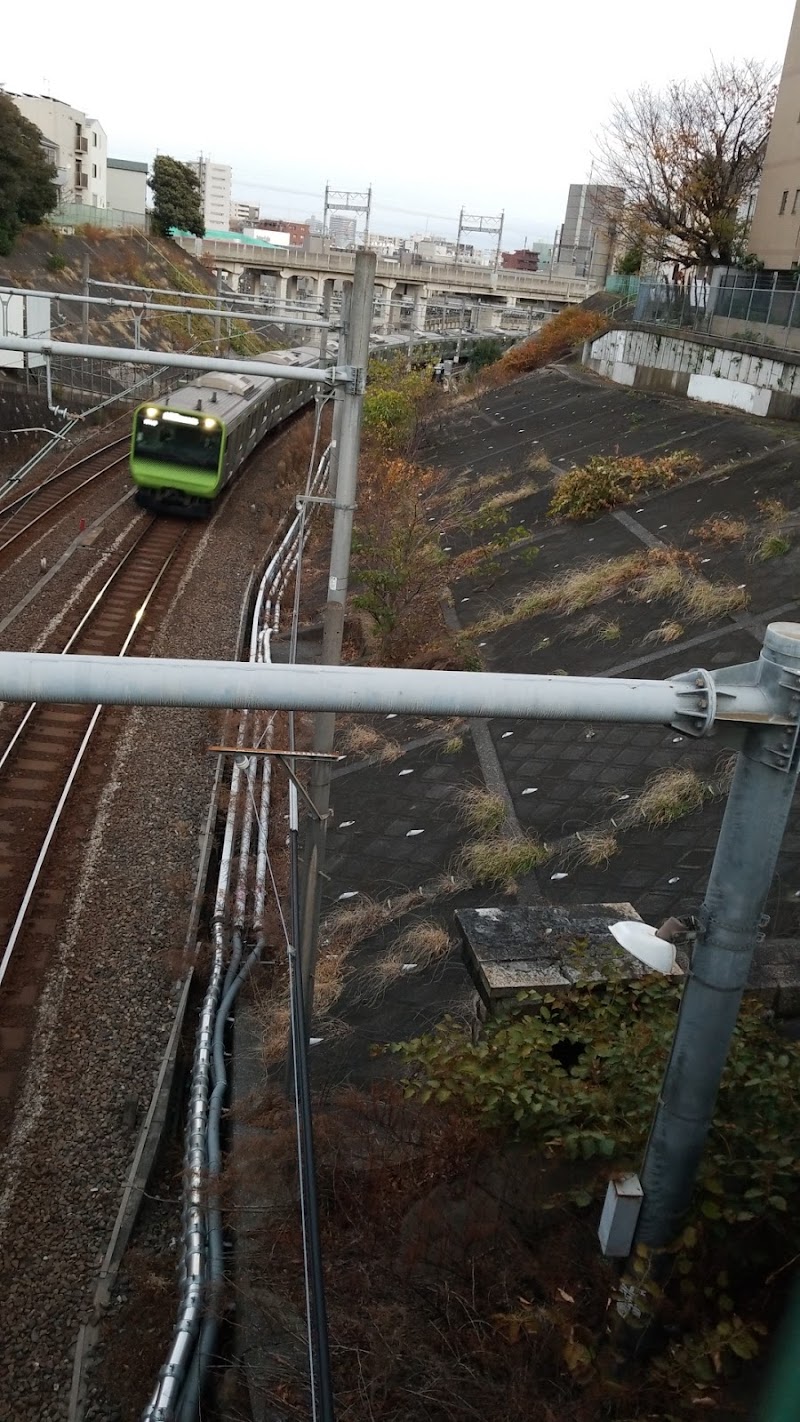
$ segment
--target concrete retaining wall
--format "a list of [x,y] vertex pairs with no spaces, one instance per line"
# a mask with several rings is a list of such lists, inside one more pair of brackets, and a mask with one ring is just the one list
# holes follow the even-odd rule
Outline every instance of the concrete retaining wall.
[[679,394],[698,401],[729,406],[757,416],[800,420],[800,356],[792,352],[782,352],[780,358],[756,354],[702,337],[682,338],[647,330],[621,329],[610,331],[584,348],[584,365],[614,382],[636,388]]

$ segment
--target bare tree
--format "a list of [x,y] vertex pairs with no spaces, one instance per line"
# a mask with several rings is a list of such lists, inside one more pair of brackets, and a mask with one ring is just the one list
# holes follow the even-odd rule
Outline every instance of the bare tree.
[[619,230],[650,257],[704,267],[733,263],[744,255],[742,243],[747,235],[743,207],[759,178],[775,103],[777,69],[751,60],[714,65],[709,73],[696,81],[672,83],[661,93],[644,86],[615,102],[610,119],[600,135],[598,160],[604,181],[625,192],[622,210],[614,214]]

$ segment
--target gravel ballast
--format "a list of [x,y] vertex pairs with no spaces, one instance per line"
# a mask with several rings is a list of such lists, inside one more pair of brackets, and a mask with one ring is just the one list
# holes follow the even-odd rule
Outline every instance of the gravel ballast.
[[[71,902],[58,925],[53,968],[41,1005],[34,1050],[4,1169],[0,1209],[1,1284],[4,1301],[0,1419],[16,1422],[66,1418],[77,1329],[88,1316],[93,1279],[108,1242],[141,1120],[147,1106],[175,1009],[175,977],[186,928],[192,881],[215,765],[206,748],[220,724],[217,712],[139,709],[112,712],[116,737],[106,736],[107,781],[89,834]],[[269,538],[268,518],[258,512],[269,489],[275,447],[266,446],[208,528],[187,569],[153,648],[153,655],[222,658],[232,655],[243,597],[252,568],[262,560]],[[95,1400],[91,1416],[113,1417],[113,1403]]]

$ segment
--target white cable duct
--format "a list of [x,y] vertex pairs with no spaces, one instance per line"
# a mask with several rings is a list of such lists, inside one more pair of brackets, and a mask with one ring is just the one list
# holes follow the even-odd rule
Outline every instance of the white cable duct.
[[[212,935],[214,952],[211,979],[203,1004],[193,1067],[184,1164],[184,1206],[183,1251],[181,1274],[182,1298],[171,1350],[152,1398],[143,1415],[145,1422],[170,1422],[190,1363],[199,1328],[206,1271],[206,1229],[204,1203],[204,1188],[207,1160],[206,1138],[215,1019],[223,980],[225,957],[225,916],[232,864],[235,824],[241,772],[234,763],[212,923]],[[241,717],[237,742],[240,748],[243,744],[248,715],[246,711]]]
[[[240,932],[246,921],[248,871],[259,768],[252,760],[262,761],[260,812],[256,812],[257,837],[253,916],[254,927],[260,934],[264,918],[272,768],[270,758],[254,757],[244,768],[234,760],[212,922],[214,954],[211,980],[203,1004],[195,1054],[186,1137],[181,1307],[170,1353],[144,1417],[144,1422],[172,1422],[194,1354],[202,1318],[207,1269],[207,1238],[204,1194],[208,1155],[207,1135],[215,1022],[224,980],[225,934],[240,795],[244,787],[244,807],[239,839],[239,855],[233,917],[235,927]],[[301,539],[307,538],[308,522],[302,511],[294,519],[268,565],[258,589],[251,627],[249,661],[270,663],[270,637],[280,626],[281,594],[298,563]],[[315,491],[324,480],[330,448],[325,450],[308,488]],[[236,746],[241,751],[252,714],[246,710],[241,713]],[[275,714],[270,717],[263,737],[267,748],[271,748]]]

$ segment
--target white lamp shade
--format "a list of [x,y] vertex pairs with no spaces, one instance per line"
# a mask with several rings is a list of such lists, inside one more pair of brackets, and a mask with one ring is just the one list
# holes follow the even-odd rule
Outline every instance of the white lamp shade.
[[677,963],[675,949],[671,943],[658,938],[656,929],[651,926],[635,920],[631,920],[609,925],[609,930],[615,939],[626,951],[653,971],[668,975],[673,973]]

